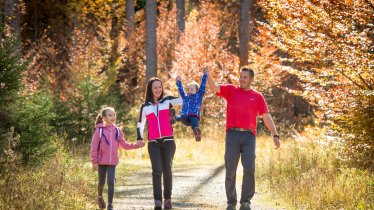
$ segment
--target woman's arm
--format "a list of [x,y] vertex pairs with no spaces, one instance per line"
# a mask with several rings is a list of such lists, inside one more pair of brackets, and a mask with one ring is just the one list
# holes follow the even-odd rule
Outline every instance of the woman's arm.
[[144,111],[145,105],[144,103],[141,107],[140,112],[140,114],[137,125],[137,138],[138,142],[139,140],[143,140],[144,126],[145,126],[146,118],[145,112]]
[[123,130],[118,129],[120,130],[120,133],[119,144],[121,148],[126,150],[137,149],[141,147],[142,146],[137,143],[137,144],[127,142],[124,137],[124,135],[122,131]]
[[167,96],[170,102],[173,106],[179,106],[183,104],[183,99],[181,97]]

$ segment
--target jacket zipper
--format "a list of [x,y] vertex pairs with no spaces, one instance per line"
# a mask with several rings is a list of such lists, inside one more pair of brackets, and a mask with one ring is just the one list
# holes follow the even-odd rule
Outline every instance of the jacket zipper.
[[161,137],[160,121],[159,120],[159,104],[157,104],[157,119],[158,123],[159,137]]
[[110,145],[110,165],[112,162],[112,128],[110,128],[110,141],[109,139]]

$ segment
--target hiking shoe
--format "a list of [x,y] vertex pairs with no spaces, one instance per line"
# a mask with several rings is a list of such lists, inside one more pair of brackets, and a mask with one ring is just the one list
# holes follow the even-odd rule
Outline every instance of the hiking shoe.
[[155,200],[154,203],[155,203],[154,210],[162,210],[162,202],[159,200]]
[[176,122],[176,115],[175,108],[174,110],[173,108],[169,110],[170,123],[173,124]]
[[172,204],[171,199],[165,199],[164,202],[164,209],[172,209]]
[[197,127],[198,128],[194,128],[193,131],[195,136],[195,140],[197,141],[201,141],[201,130]]
[[242,204],[241,202],[240,210],[251,210],[250,203],[248,202],[243,202]]
[[108,203],[107,210],[113,210],[113,205],[110,203]]
[[105,209],[106,207],[105,201],[104,200],[102,196],[99,196],[98,199],[98,205],[100,209]]
[[226,210],[236,210],[236,206],[232,204],[228,204]]

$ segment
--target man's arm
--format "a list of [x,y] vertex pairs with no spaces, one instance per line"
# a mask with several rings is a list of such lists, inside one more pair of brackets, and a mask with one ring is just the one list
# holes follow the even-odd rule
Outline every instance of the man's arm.
[[278,133],[275,126],[273,121],[272,118],[269,113],[264,113],[262,116],[264,122],[266,126],[270,131],[272,136],[273,136],[273,140],[276,147],[277,150],[280,146],[279,137],[277,137],[278,135]]
[[210,75],[210,70],[206,67],[204,67],[204,74],[205,72],[208,76],[208,85],[211,90],[215,93],[219,94],[220,93],[220,89],[219,85],[216,84],[213,79],[211,73]]

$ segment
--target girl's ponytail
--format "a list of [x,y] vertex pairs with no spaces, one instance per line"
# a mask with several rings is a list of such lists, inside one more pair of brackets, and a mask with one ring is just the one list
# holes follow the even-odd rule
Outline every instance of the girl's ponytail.
[[115,114],[115,111],[113,107],[106,107],[106,106],[99,112],[101,113],[97,115],[95,125],[100,124],[98,123],[103,123],[103,118],[102,118],[103,116],[106,117],[108,109],[109,110],[110,110],[114,112]]
[[96,120],[95,124],[98,125],[96,124],[103,123],[102,115],[100,114],[98,114]]

